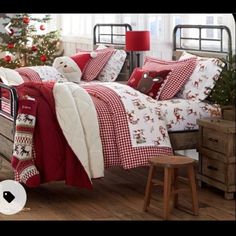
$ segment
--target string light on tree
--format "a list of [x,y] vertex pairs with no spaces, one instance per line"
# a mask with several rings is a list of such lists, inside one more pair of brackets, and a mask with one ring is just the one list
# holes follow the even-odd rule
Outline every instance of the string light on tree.
[[10,32],[8,33],[11,37],[14,33],[14,30],[12,29],[10,29]]

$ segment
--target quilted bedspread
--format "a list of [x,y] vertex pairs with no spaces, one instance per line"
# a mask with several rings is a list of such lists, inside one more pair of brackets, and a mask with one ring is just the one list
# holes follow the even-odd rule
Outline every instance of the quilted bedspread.
[[[139,128],[138,123],[134,130],[139,130],[139,133],[130,133],[129,122],[130,122],[129,115],[124,106],[118,92],[115,91],[107,86],[93,83],[95,84],[87,84],[82,86],[91,96],[94,102],[97,111],[99,123],[101,139],[103,148],[105,167],[108,167],[116,165],[121,165],[125,169],[148,165],[148,160],[151,156],[163,154],[171,154],[172,150],[168,143],[168,135],[165,131],[166,137],[166,143],[162,146],[158,141],[158,137],[155,136],[155,131],[153,137],[157,138],[157,140],[153,139],[152,145],[141,145],[145,142],[140,142],[141,146],[133,146],[132,139],[136,140],[140,139],[144,141],[146,137],[142,135],[142,128]],[[149,112],[147,115],[157,118],[158,114]],[[164,138],[158,127],[157,136]],[[159,125],[165,128],[163,122]],[[134,99],[132,96],[126,99]],[[145,117],[141,118],[145,120]]]

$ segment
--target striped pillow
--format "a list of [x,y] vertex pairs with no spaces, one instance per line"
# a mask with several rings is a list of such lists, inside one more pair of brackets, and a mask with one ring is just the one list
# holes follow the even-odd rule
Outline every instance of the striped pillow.
[[17,71],[21,76],[25,83],[26,82],[33,81],[37,82],[41,82],[40,76],[39,76],[37,72],[33,70],[28,67],[21,67],[14,70]]
[[164,70],[172,70],[172,71],[169,76],[168,80],[164,86],[160,95],[159,99],[162,100],[170,99],[176,95],[178,91],[179,91],[189,78],[191,75],[196,65],[196,60],[195,58],[191,58],[179,61],[167,61],[161,60],[151,57],[146,57],[144,63],[143,69],[150,70],[157,70],[155,71]]
[[95,79],[100,73],[112,55],[115,51],[115,49],[113,48],[107,48],[100,50],[96,50],[97,56],[89,61],[84,70],[82,76],[82,80],[89,81],[91,81]]

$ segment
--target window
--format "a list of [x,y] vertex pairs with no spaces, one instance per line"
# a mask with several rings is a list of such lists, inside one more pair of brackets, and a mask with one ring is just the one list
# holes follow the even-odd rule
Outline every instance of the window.
[[[174,26],[179,24],[208,25],[227,25],[231,30],[233,41],[232,45],[235,47],[235,23],[232,14],[57,14],[58,18],[59,26],[62,30],[60,34],[70,40],[74,37],[77,44],[83,41],[87,40],[87,44],[91,44],[93,33],[93,28],[95,24],[102,23],[126,23],[131,25],[134,30],[150,30],[151,36],[151,49],[148,53],[154,56],[158,56],[162,58],[170,59],[172,52],[172,33]],[[202,38],[208,38],[219,39],[221,35],[220,30],[213,30],[209,29],[209,30],[202,31]],[[218,41],[211,43],[205,41],[202,46],[209,50],[218,47],[219,43]],[[182,36],[185,37],[198,37],[200,31],[196,30],[185,33],[183,29]],[[198,48],[199,43],[194,40],[186,40],[185,44],[194,47]],[[227,41],[227,36],[223,35],[225,43]],[[180,31],[176,34],[179,35]],[[227,45],[223,46],[227,48]]]
[[93,28],[94,25],[98,23],[104,23],[108,22],[111,23],[115,23],[115,14],[62,14],[61,17],[61,23],[62,35],[65,36],[78,36],[92,38]]
[[164,40],[164,33],[163,20],[164,20],[162,16],[150,15],[149,15],[147,20],[148,28],[149,31],[150,29],[151,38],[155,40],[157,39],[160,40]]
[[[206,25],[213,25],[214,21],[214,17],[212,16],[207,16],[206,19]],[[211,29],[207,29],[206,32],[206,38],[208,38],[212,39],[213,37],[213,30]]]

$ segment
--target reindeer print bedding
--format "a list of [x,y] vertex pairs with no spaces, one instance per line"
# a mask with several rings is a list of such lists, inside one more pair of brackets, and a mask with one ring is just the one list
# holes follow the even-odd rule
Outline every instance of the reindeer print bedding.
[[119,84],[113,83],[106,83],[103,85],[109,88],[116,92],[119,96],[122,102],[127,115],[129,130],[130,137],[133,147],[157,146],[156,145],[167,147],[171,147],[170,141],[166,127],[165,120],[161,117],[157,111],[156,106],[157,102],[154,100],[150,100],[148,96],[126,85]]
[[170,100],[166,100],[158,101],[156,109],[160,116],[165,120],[168,131],[180,131],[197,130],[198,126],[195,121],[200,118],[208,118],[221,117],[221,111],[219,105],[213,105],[203,102],[201,102],[197,99],[193,99],[189,100],[180,98],[174,98]]
[[[129,120],[127,112],[127,109],[143,110],[146,106],[148,109],[148,102],[139,101],[139,96],[132,97],[136,91],[128,86],[112,82],[114,83],[113,89],[109,85],[112,83],[94,84],[86,84],[82,87],[89,93],[93,100],[96,100],[95,105],[97,112],[99,124],[101,140],[102,142],[105,166],[110,166],[111,163],[119,164],[125,169],[148,165],[148,161],[151,156],[163,154],[172,154],[172,149],[169,143],[168,133],[163,131],[161,127],[159,131],[158,125],[165,127],[161,120],[156,122],[157,127],[156,132],[150,132],[150,128],[154,122],[152,122],[153,117],[148,118],[141,113],[137,113],[137,119],[143,119],[144,124],[146,119],[150,124],[147,134],[139,124],[139,122],[130,129],[129,124]],[[131,101],[129,103],[125,102],[128,106],[124,105],[120,97],[121,92],[119,92],[120,88],[125,94],[129,95],[126,99]],[[160,144],[154,141],[160,137],[164,142],[160,140]],[[147,111],[147,116],[151,116],[150,111]],[[146,141],[148,141],[150,145],[145,145]],[[153,116],[159,116],[153,112]],[[105,136],[110,138],[109,139],[104,139]],[[133,94],[131,96],[127,93]],[[149,96],[143,95],[147,98]],[[118,156],[114,155],[116,152]],[[150,133],[148,137],[148,132]]]

